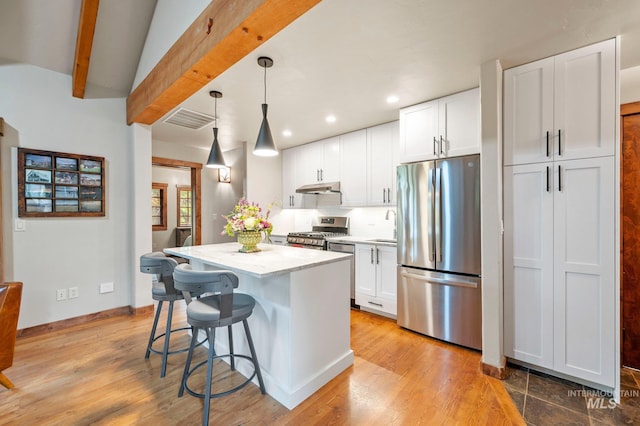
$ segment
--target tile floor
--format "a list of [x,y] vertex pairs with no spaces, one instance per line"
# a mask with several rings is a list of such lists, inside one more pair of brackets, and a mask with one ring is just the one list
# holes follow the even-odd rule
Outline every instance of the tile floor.
[[542,426],[559,424],[568,425],[640,425],[640,371],[622,368],[621,379],[622,396],[620,405],[615,405],[604,392],[518,366],[508,364],[509,377],[503,381],[507,390],[524,419],[528,425]]

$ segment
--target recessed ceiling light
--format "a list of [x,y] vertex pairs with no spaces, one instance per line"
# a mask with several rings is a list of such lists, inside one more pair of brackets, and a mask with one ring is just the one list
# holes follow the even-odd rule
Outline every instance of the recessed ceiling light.
[[282,135],[286,137],[290,137],[292,134],[293,133],[289,130],[284,130],[282,133]]
[[336,117],[332,114],[331,114],[326,117],[326,121],[329,123],[332,123],[336,121]]
[[391,95],[387,97],[386,100],[387,103],[394,103],[398,102],[399,98],[398,97],[394,95]]

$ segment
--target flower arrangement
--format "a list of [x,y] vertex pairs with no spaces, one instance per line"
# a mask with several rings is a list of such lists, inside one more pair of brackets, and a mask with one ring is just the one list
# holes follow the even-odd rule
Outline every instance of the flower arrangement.
[[266,233],[268,238],[272,230],[272,225],[268,220],[270,209],[263,215],[262,210],[257,203],[249,202],[245,198],[241,198],[235,206],[233,212],[227,215],[222,215],[227,221],[222,233],[233,237],[236,233],[247,231],[257,231]]

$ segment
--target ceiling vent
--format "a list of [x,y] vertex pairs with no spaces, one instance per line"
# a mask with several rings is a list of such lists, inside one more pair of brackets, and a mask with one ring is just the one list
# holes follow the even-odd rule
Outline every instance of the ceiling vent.
[[173,124],[191,129],[198,130],[213,124],[215,117],[202,113],[190,110],[181,107],[163,121],[166,123]]

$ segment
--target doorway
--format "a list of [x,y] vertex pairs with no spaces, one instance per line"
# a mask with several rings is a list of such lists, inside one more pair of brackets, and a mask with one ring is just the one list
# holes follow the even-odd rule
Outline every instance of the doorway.
[[621,291],[622,331],[622,366],[640,369],[640,261],[640,202],[640,102],[629,103],[621,106],[621,123],[622,133],[621,187],[622,261],[622,287]]
[[192,216],[191,245],[201,245],[202,239],[202,225],[201,202],[201,178],[202,164],[188,161],[176,160],[159,157],[152,157],[152,166],[172,167],[180,169],[188,169],[190,174],[190,186],[192,189],[191,198],[191,204],[193,211]]

